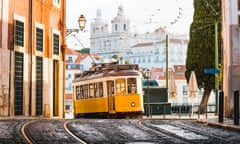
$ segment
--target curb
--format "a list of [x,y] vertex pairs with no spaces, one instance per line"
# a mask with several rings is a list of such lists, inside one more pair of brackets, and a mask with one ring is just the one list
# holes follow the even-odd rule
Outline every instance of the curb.
[[199,120],[196,121],[199,123],[201,123],[206,124],[210,126],[221,128],[235,131],[240,132],[240,128],[238,124],[238,126],[232,125],[221,123],[215,122],[217,123],[205,121]]

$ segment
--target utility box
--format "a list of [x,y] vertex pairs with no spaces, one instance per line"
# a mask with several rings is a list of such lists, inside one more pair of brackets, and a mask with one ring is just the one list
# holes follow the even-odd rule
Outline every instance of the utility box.
[[170,114],[171,112],[171,103],[168,103],[168,99],[167,90],[166,88],[152,87],[143,87],[144,95],[143,94],[144,100],[144,115],[153,115],[166,114]]

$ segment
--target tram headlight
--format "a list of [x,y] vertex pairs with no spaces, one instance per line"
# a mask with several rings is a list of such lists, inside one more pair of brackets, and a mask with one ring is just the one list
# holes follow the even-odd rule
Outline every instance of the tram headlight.
[[131,107],[135,107],[136,103],[134,102],[132,102],[131,105]]

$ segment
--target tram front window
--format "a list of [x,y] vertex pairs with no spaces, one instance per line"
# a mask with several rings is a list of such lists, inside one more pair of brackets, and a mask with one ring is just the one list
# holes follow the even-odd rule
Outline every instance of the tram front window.
[[117,94],[126,94],[126,92],[125,79],[123,78],[119,78],[121,79],[116,79],[116,90]]
[[136,82],[136,78],[128,78],[127,81],[128,89],[128,93],[137,93],[137,87]]

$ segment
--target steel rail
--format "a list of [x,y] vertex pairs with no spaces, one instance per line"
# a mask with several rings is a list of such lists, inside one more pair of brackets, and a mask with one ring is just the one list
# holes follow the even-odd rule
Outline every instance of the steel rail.
[[81,139],[76,135],[68,129],[67,124],[72,122],[77,120],[67,120],[69,121],[65,121],[63,126],[65,131],[70,135],[76,140],[80,143],[83,144],[87,144],[87,142],[86,142]]

